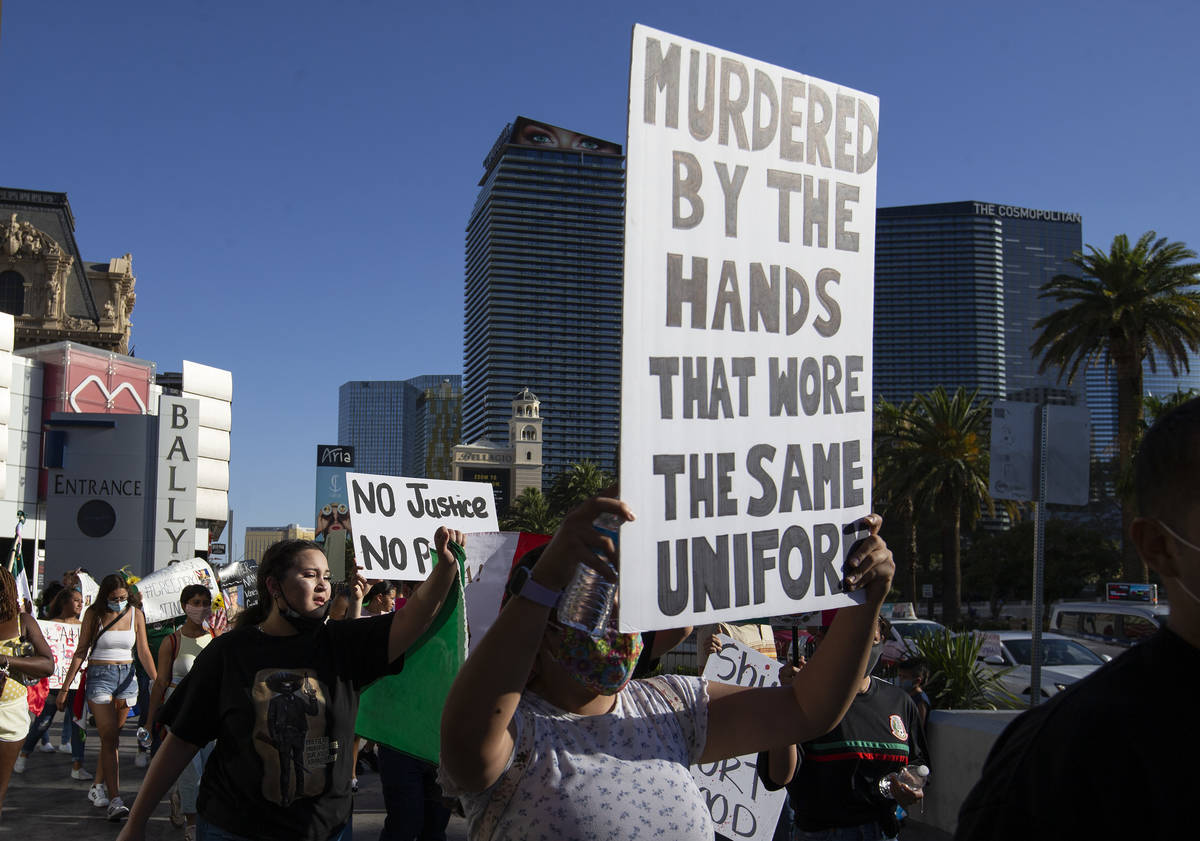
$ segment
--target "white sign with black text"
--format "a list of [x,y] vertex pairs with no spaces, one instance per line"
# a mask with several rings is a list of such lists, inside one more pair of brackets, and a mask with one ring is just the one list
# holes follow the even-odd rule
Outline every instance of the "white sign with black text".
[[163,395],[159,400],[158,436],[157,488],[153,569],[164,569],[172,562],[194,558],[197,549],[195,540],[199,437],[199,401]]
[[469,533],[499,531],[492,485],[482,483],[375,475],[347,472],[346,477],[354,539],[356,561],[367,578],[406,580],[425,580],[432,569],[433,539],[439,525]]
[[[746,755],[691,767],[691,772],[706,802],[716,831],[727,838],[749,841],[768,841],[772,838],[786,794],[785,788],[767,792],[757,775],[757,755]],[[716,635],[722,649],[708,657],[703,675],[707,680],[741,686],[779,686],[779,663],[724,635]]]
[[870,511],[873,291],[878,99],[873,96],[639,25],[634,29],[629,94],[621,416],[621,492],[639,518],[621,529],[622,555],[639,559],[622,567],[620,623],[624,631],[657,629],[844,606],[854,600],[840,593],[843,559],[857,535],[847,527]]

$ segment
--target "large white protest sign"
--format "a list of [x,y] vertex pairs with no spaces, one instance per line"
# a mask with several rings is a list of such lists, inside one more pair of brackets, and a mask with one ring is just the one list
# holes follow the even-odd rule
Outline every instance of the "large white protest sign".
[[846,528],[869,511],[871,463],[871,364],[878,101],[875,97],[638,25],[633,36],[628,126],[622,393],[621,485],[639,519],[622,527],[621,629],[643,630],[836,607],[853,601],[840,593],[841,565],[855,535]]
[[[55,663],[53,672],[49,678],[49,689],[54,690],[60,689],[77,647],[81,625],[42,620],[38,620],[42,633],[53,653]],[[76,676],[69,688],[78,689],[81,670]]]
[[179,599],[184,587],[195,584],[205,586],[215,598],[218,591],[216,580],[210,567],[203,559],[196,558],[170,565],[139,580],[135,586],[142,598],[142,608],[148,624],[172,619],[185,615]]
[[[694,766],[691,772],[706,801],[716,831],[727,838],[766,841],[773,835],[786,793],[784,789],[768,792],[757,777],[757,755],[747,755]],[[740,686],[779,686],[779,663],[724,635],[716,635],[722,649],[708,657],[703,676],[709,680]]]
[[425,580],[432,569],[433,537],[439,525],[465,532],[498,532],[498,525],[492,485],[481,483],[374,475],[347,472],[346,477],[349,489],[356,560],[367,578],[406,580]]

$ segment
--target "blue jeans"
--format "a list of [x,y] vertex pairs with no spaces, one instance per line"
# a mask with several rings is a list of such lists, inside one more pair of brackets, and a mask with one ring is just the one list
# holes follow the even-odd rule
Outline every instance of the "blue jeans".
[[[57,712],[55,700],[57,692],[53,690],[48,697],[42,711],[33,722],[21,750],[25,754],[32,753],[38,742],[48,731]],[[82,763],[84,755],[83,732],[79,726],[74,724],[71,711],[76,690],[69,690],[64,712],[66,719],[66,724],[71,726],[70,742],[74,761]]]
[[440,787],[436,783],[436,766],[381,745],[378,749],[380,778],[387,815],[378,841],[446,841],[445,832],[451,813],[442,803]]
[[[199,816],[197,823],[196,841],[258,841],[255,839],[231,833],[205,820],[203,816]],[[329,838],[328,841],[352,841],[352,815],[343,828]]]

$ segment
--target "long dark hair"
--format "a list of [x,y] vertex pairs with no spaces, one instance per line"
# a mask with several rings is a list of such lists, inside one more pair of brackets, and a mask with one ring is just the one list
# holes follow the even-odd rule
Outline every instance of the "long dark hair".
[[117,589],[123,588],[130,592],[130,588],[124,577],[115,573],[104,576],[100,583],[97,594],[92,603],[84,613],[83,622],[93,621],[99,625],[100,617],[108,610],[107,603],[109,596]]
[[259,624],[267,619],[270,614],[273,602],[270,591],[266,582],[269,577],[278,580],[295,565],[300,554],[311,549],[324,553],[323,545],[310,540],[290,539],[275,542],[267,548],[257,566],[256,583],[258,598],[255,605],[244,610],[237,617],[235,628],[242,628]]
[[21,607],[15,579],[6,566],[0,563],[0,621],[8,621],[19,615],[21,611]]

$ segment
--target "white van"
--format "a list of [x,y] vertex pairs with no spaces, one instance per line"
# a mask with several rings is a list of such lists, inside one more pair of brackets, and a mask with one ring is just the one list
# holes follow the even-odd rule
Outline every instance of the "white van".
[[1100,602],[1063,602],[1052,604],[1049,631],[1081,640],[1098,653],[1115,657],[1128,648],[1153,636],[1165,622],[1170,610],[1167,605],[1120,601]]

